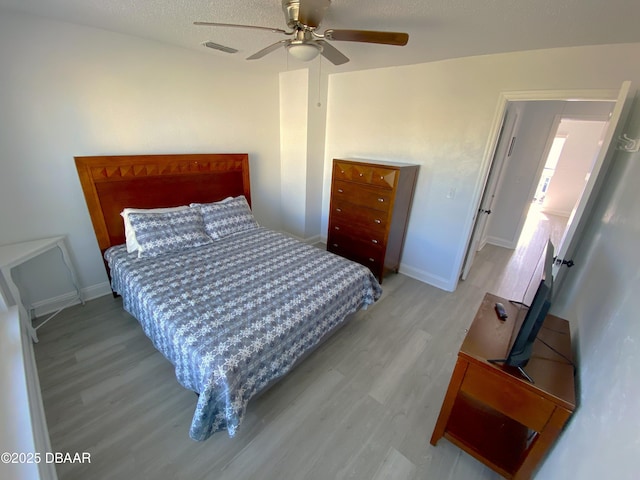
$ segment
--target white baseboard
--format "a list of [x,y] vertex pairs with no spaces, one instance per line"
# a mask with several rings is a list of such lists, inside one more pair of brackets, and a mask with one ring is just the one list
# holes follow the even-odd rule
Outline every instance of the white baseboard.
[[[446,279],[442,277],[431,274],[420,269],[415,268],[402,263],[399,268],[399,272],[407,276],[427,284],[446,291],[453,292],[457,286],[457,282],[450,279]],[[318,240],[326,246],[327,237],[325,236]]]
[[405,264],[401,264],[399,270],[402,274],[420,281],[427,284],[446,291],[451,292],[455,290],[456,285],[449,280],[442,277],[430,274],[422,270],[409,266]]
[[564,211],[544,208],[540,211],[544,214],[545,214],[562,217],[567,219],[571,216],[571,211]]
[[315,235],[311,237],[305,238],[303,238],[297,235],[287,231],[282,230],[284,231],[281,232],[296,239],[300,241],[311,245],[316,245],[314,244],[319,243],[323,240],[322,239],[320,235]]
[[[39,317],[51,314],[66,306],[75,305],[81,303],[77,296],[76,292],[73,291],[68,293],[33,303],[31,306],[34,317]],[[88,287],[82,289],[82,295],[85,301],[90,300],[113,293],[108,282],[99,284]]]
[[504,239],[495,237],[487,237],[486,243],[497,246],[510,249],[515,249],[517,245],[512,241],[508,241]]
[[316,243],[321,243],[321,236],[319,235],[315,235],[315,236],[304,239],[303,241],[308,244],[313,245],[318,244]]

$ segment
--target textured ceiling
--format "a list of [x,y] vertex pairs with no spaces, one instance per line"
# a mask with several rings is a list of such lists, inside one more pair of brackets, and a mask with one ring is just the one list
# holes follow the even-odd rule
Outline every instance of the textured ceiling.
[[[402,47],[334,41],[333,45],[350,58],[351,62],[332,70],[341,71],[426,62],[455,57],[554,47],[631,42],[640,42],[640,0],[411,0],[333,0],[319,29],[367,29],[401,31],[411,34],[408,46]],[[202,52],[212,58],[231,55],[239,62],[246,62],[245,58],[270,44],[289,37],[271,32],[247,29],[193,26],[193,21],[236,23],[273,27],[287,29],[279,0],[0,0],[0,11],[7,9],[142,37]],[[288,59],[283,48],[255,62],[256,68],[282,71],[299,64]],[[210,41],[237,49],[239,53],[231,54],[206,49],[200,44]]]

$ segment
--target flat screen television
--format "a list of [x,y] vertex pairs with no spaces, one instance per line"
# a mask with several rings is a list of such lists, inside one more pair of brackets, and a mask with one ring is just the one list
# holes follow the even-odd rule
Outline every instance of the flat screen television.
[[531,377],[523,370],[530,358],[535,340],[550,308],[553,289],[552,269],[554,260],[554,247],[551,241],[549,240],[540,257],[533,275],[530,280],[519,309],[514,328],[514,335],[511,340],[509,352],[506,358],[498,360],[491,360],[493,364],[499,362],[517,368],[523,376],[533,383]]

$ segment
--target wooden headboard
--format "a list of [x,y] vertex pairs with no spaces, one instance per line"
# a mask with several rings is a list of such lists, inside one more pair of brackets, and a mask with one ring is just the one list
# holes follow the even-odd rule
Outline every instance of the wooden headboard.
[[125,207],[146,208],[172,207],[194,203],[209,203],[233,196],[244,195],[251,206],[250,184],[248,154],[181,154],[177,155],[142,155],[75,157],[76,166],[95,232],[101,252],[112,246],[125,243],[124,226],[120,213]]

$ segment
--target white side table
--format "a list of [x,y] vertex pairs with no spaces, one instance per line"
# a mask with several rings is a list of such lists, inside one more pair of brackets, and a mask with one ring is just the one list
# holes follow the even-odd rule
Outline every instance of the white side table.
[[42,322],[37,328],[33,327],[29,313],[21,298],[20,291],[11,274],[12,269],[43,253],[55,248],[59,248],[62,254],[63,261],[70,274],[72,282],[76,290],[77,296],[72,299],[74,303],[78,298],[83,305],[84,300],[78,283],[76,273],[70,258],[65,242],[65,235],[55,237],[0,246],[0,271],[2,278],[0,278],[0,292],[6,309],[14,304],[18,306],[20,316],[25,328],[34,342],[38,341],[36,330],[47,322],[70,304],[65,305]]

